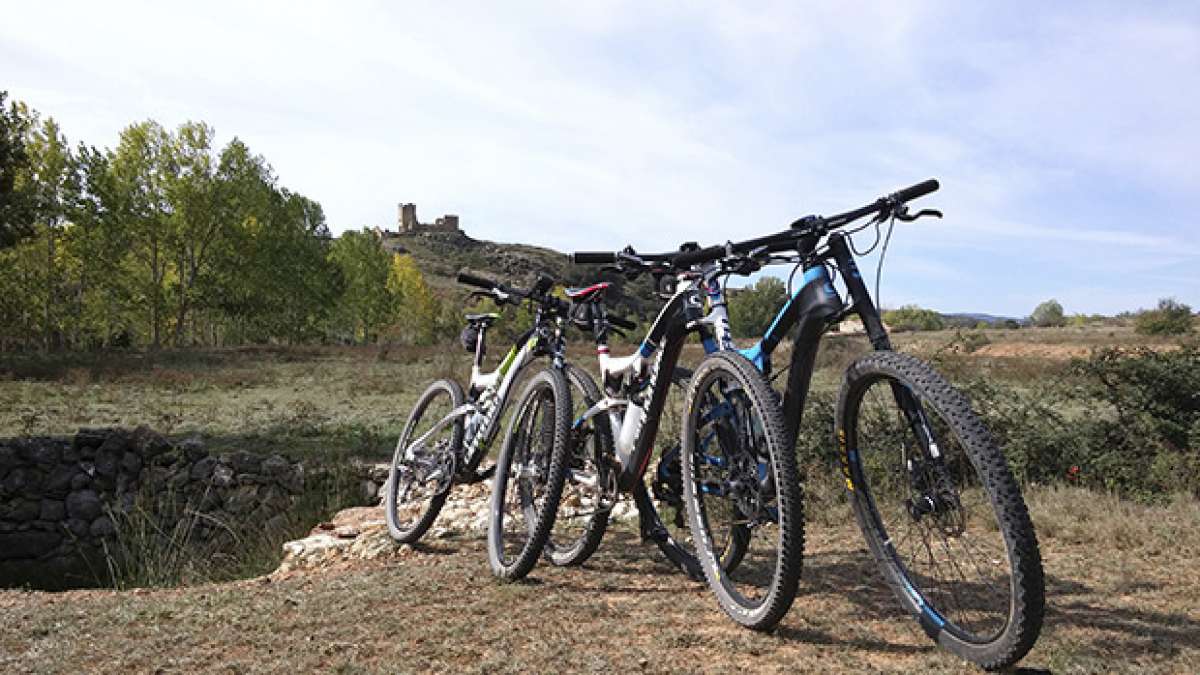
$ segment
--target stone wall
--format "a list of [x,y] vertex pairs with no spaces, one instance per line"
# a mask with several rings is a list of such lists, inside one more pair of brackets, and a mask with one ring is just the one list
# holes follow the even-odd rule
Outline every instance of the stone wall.
[[0,586],[31,585],[50,588],[92,584],[102,581],[105,548],[110,549],[121,519],[135,512],[152,516],[164,531],[170,531],[180,517],[191,518],[192,536],[204,540],[227,535],[235,523],[269,528],[286,526],[287,513],[306,485],[304,467],[279,455],[264,456],[245,451],[212,455],[198,439],[174,444],[145,426],[131,431],[119,429],[82,430],[72,438],[38,438],[0,439]]

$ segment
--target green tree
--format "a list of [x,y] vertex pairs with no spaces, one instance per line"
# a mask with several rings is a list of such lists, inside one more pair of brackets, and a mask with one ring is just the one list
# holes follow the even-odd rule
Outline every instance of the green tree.
[[1194,321],[1192,311],[1190,307],[1171,298],[1164,298],[1159,301],[1156,309],[1140,311],[1135,317],[1134,322],[1136,332],[1147,335],[1179,335],[1189,333],[1194,330]]
[[1055,298],[1042,303],[1037,306],[1030,316],[1030,323],[1035,326],[1042,327],[1060,327],[1066,325],[1066,319],[1062,305]]
[[766,332],[777,314],[787,301],[788,297],[785,283],[776,277],[762,277],[754,286],[732,292],[728,298],[731,329],[737,337],[757,337]]
[[21,178],[29,173],[28,137],[34,126],[34,120],[28,108],[14,101],[6,105],[7,91],[0,91],[0,248],[11,246],[32,231],[31,202],[30,195],[22,188],[29,184]]
[[945,327],[944,319],[940,314],[933,310],[921,308],[915,305],[905,305],[897,309],[885,311],[882,315],[884,322],[894,330],[905,331],[921,331],[940,330]]
[[147,326],[152,348],[160,348],[165,318],[169,310],[166,286],[178,274],[169,254],[171,238],[170,203],[167,192],[170,173],[170,134],[155,121],[147,121],[131,125],[122,131],[112,163],[112,170],[117,192],[117,214],[130,236],[130,255],[124,266],[134,290],[133,304],[142,309],[142,324]]
[[330,260],[336,265],[341,281],[342,292],[338,304],[339,313],[350,327],[352,337],[367,345],[376,338],[380,329],[389,323],[393,308],[387,286],[390,261],[388,254],[382,247],[378,235],[364,227],[361,231],[348,231],[333,242],[329,252]]

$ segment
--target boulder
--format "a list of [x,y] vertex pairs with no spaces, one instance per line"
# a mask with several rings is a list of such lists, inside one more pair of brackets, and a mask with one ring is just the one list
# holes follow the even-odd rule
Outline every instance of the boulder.
[[66,508],[71,517],[91,521],[99,517],[103,511],[101,500],[95,491],[89,489],[73,492],[66,498]]
[[172,446],[166,438],[152,429],[143,425],[136,428],[132,436],[132,444],[134,449],[147,459],[155,457],[170,450]]
[[60,521],[66,516],[66,507],[63,501],[51,499],[43,499],[40,504],[40,508],[39,519],[46,521]]

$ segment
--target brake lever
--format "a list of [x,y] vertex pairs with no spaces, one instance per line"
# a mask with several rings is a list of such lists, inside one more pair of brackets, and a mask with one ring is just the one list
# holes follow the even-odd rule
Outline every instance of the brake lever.
[[911,222],[923,217],[930,217],[943,218],[943,214],[940,210],[932,209],[923,209],[915,214],[910,214],[905,211],[904,213],[896,214],[896,218],[905,222]]

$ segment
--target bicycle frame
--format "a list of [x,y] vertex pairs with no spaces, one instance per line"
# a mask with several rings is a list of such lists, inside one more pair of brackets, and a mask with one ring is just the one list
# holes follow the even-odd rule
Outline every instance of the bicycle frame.
[[[616,458],[620,468],[617,484],[621,490],[630,491],[639,483],[649,463],[668,389],[659,385],[664,374],[668,380],[674,372],[682,347],[689,333],[698,332],[706,352],[710,353],[723,347],[733,349],[727,311],[721,286],[711,271],[707,273],[679,275],[675,291],[661,310],[636,351],[627,357],[612,358],[607,342],[607,326],[595,325],[597,353],[605,396],[574,421],[576,430],[599,413],[608,414],[615,438]],[[702,288],[708,297],[708,312],[703,311]],[[608,321],[602,313],[593,319],[596,325]],[[630,415],[635,406],[641,412]]]
[[480,327],[472,367],[469,392],[475,394],[467,402],[455,408],[430,429],[409,444],[405,456],[411,458],[422,448],[426,440],[446,427],[468,416],[464,431],[463,456],[468,467],[475,466],[498,431],[500,414],[505,408],[518,375],[527,364],[542,353],[550,354],[557,368],[563,364],[562,317],[556,317],[552,330],[539,307],[534,326],[519,337],[495,370],[486,373],[481,369],[486,350],[486,325]]
[[[770,376],[772,352],[793,327],[799,327],[793,340],[793,353],[783,400],[786,427],[789,438],[794,438],[798,432],[821,338],[829,327],[851,314],[857,314],[862,321],[873,348],[877,351],[890,351],[892,346],[881,317],[861,276],[844,234],[836,232],[829,235],[825,250],[814,256],[811,250],[799,252],[806,260],[803,282],[780,310],[763,336],[755,345],[740,351],[766,375]],[[938,459],[939,453],[923,409],[909,390],[893,387],[893,393],[931,458]],[[846,286],[850,302],[844,303],[831,281],[826,265],[830,259],[834,262]],[[849,451],[844,447],[844,439],[839,439],[839,450],[846,461]]]

